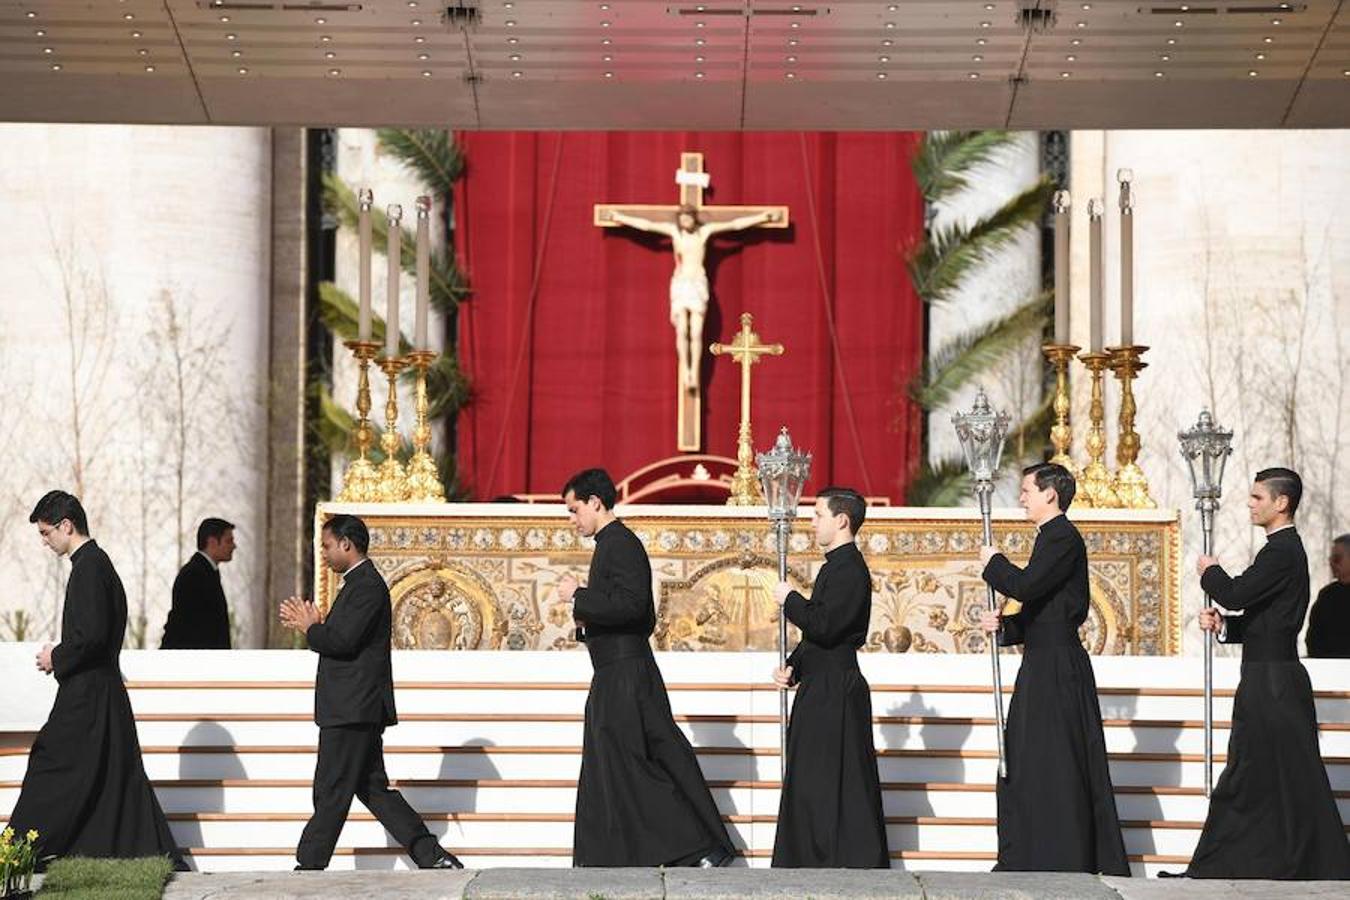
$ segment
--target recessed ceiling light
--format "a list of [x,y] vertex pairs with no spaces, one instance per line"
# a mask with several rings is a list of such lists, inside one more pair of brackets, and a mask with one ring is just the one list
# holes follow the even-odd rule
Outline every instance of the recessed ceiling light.
[[991,3],[986,3],[983,8],[987,11],[991,11],[995,9],[995,5]]
[[896,23],[889,21],[885,23],[885,29],[896,29]]
[[45,47],[42,52],[45,54],[51,54],[55,51],[50,47]]
[[516,70],[511,72],[511,76],[515,78],[519,78],[523,76],[523,71]]
[[223,23],[227,23],[231,20],[229,16],[220,16],[219,21]]
[[988,44],[987,39],[979,38],[974,42],[978,45],[983,46]]
[[893,46],[894,41],[890,39],[883,39],[881,42],[882,46],[889,47]]
[[606,11],[610,9],[610,4],[606,3],[601,3],[599,8],[603,11]]
[[341,74],[339,69],[334,68],[328,70],[328,76],[337,76]]
[[1277,18],[1278,19],[1272,19],[1271,24],[1274,26],[1278,26],[1282,24],[1282,20]]
[[889,4],[887,8],[889,12],[894,12],[898,11],[898,4]]
[[788,79],[796,79],[796,73],[790,71],[785,73],[785,77]]
[[1071,62],[1076,61],[1076,55],[1070,54],[1065,56],[1065,60]]
[[1176,20],[1174,23],[1174,27],[1179,28],[1184,27],[1184,23],[1180,20]]
[[407,4],[409,8],[417,8],[418,4],[417,0],[408,0]]
[[430,59],[429,54],[425,53],[418,53],[416,58],[420,61],[425,61]]
[[53,63],[50,68],[54,71],[60,71],[62,68],[61,64],[57,63]]
[[245,67],[241,67],[236,71],[241,75],[245,75],[248,73],[248,69]]
[[1174,38],[1168,38],[1165,42],[1169,45],[1175,45],[1178,41]]
[[1258,60],[1263,60],[1266,58],[1266,54],[1257,52],[1254,57]]
[[701,79],[705,77],[705,74],[701,71],[699,71],[694,73],[696,78]]
[[799,44],[799,40],[795,38],[790,38],[787,42],[789,46],[796,46]]
[[231,51],[231,56],[234,58],[240,58],[242,55],[242,51],[238,50]]
[[504,24],[507,27],[513,27],[517,24],[515,20],[506,20]]
[[991,22],[987,21],[981,21],[978,25],[982,28],[987,28],[991,27]]
[[152,73],[155,71],[155,67],[152,65],[146,65],[144,70],[148,73]]
[[336,57],[336,53],[331,51],[327,51],[324,55],[326,59],[333,59]]
[[1155,71],[1154,73],[1154,77],[1156,78],[1160,78],[1164,77],[1164,73],[1161,71]]
[[134,15],[130,13],[127,13],[123,15],[124,20],[129,21],[134,20]]
[[37,17],[37,13],[34,11],[27,11],[25,14],[27,18],[32,19]]
[[972,56],[972,60],[976,62],[982,62],[984,58],[982,55],[977,54]]
[[1257,70],[1251,70],[1247,73],[1249,77],[1257,77],[1259,73],[1258,72]]
[[327,23],[326,18],[319,17],[314,20],[316,24],[323,25]]
[[39,29],[34,32],[36,36],[41,37],[46,36],[46,31],[42,29]]
[[[605,28],[609,28],[611,25],[611,21],[605,20],[600,22],[600,27]],[[703,27],[703,23],[697,23],[697,27]],[[515,24],[513,23],[507,23],[510,24]]]
[[1082,39],[1075,38],[1070,40],[1070,44],[1074,46],[1078,46],[1082,44]]
[[[800,29],[800,23],[795,21],[790,23],[790,27],[794,29]],[[889,26],[893,28],[893,25]]]
[[225,38],[230,41],[233,41],[237,39],[237,34],[230,33],[225,35]]
[[511,9],[515,6],[513,2],[507,2],[503,4],[505,9]]
[[1164,53],[1159,57],[1164,61],[1170,61],[1172,55]]
[[428,70],[423,70],[421,73],[423,77],[430,77],[432,76],[432,72]]
[[1071,73],[1067,71],[1063,71],[1059,73],[1061,78],[1070,78]]
[[694,43],[698,46],[703,46],[706,44],[706,40],[702,38],[697,38]]
[[1263,38],[1263,42],[1267,44],[1273,43],[1274,39],[1268,36]]
[[411,19],[411,25],[415,27],[419,27],[423,24],[421,19]]
[[602,61],[607,62],[611,62],[613,59],[612,55],[602,55]]
[[[137,50],[137,54],[141,56],[149,56],[149,50],[142,48]],[[236,50],[236,55],[238,52]]]
[[[520,39],[513,37],[507,38],[507,43],[513,45],[518,43]],[[608,40],[606,40],[601,43],[608,43]]]
[[1350,77],[1350,69],[1346,69],[1348,70],[1343,70],[1342,74],[1346,77]]
[[[695,61],[700,63],[705,61],[706,57],[702,55],[698,55],[695,57]],[[791,56],[789,59],[793,59]]]
[[425,38],[419,35],[414,37],[414,43],[420,44],[425,43]]
[[1081,29],[1087,27],[1087,22],[1080,21],[1075,23],[1076,27]]
[[142,37],[142,32],[138,30],[134,30],[130,33],[133,38],[138,38]]
[[887,74],[884,72],[877,72],[876,77],[883,80],[887,78]]
[[[883,55],[878,57],[878,61],[884,63],[888,63],[890,60],[890,56]],[[795,57],[790,59],[795,60]]]
[[[694,23],[696,28],[704,28],[706,23],[702,21],[698,21]],[[609,22],[601,22],[601,27],[609,27]]]
[[604,73],[604,77],[607,78],[613,78],[615,74],[611,71],[607,71],[605,72]]
[[1081,9],[1085,11],[1089,10],[1092,8],[1090,3],[1081,3]]
[[517,61],[522,58],[520,54],[516,53],[511,53],[508,58],[512,61]]
[[969,72],[967,77],[973,80],[980,78],[980,76],[978,72]]

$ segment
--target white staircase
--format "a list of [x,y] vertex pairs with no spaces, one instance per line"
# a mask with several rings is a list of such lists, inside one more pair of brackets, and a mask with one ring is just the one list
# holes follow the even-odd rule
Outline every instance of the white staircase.
[[[570,865],[572,821],[589,663],[584,653],[402,652],[394,654],[400,724],[384,735],[389,776],[443,842],[471,866]],[[147,769],[179,843],[199,870],[282,869],[292,866],[295,843],[308,816],[317,731],[310,718],[315,657],[304,651],[140,651],[122,654]],[[893,866],[911,869],[989,869],[996,846],[993,782],[996,758],[987,658],[869,654],[861,662],[873,688],[874,724]],[[1137,875],[1185,865],[1205,816],[1199,660],[1105,656],[1094,660],[1125,843]],[[766,677],[775,660],[771,654],[658,653],[678,722],[689,736],[738,849],[753,867],[769,864],[779,792],[777,698]],[[52,684],[32,677],[29,645],[0,647],[0,675],[16,687],[0,705],[0,732],[9,735],[0,751],[0,815],[12,809],[25,769],[27,744],[50,704]],[[1322,749],[1344,821],[1350,821],[1350,690],[1350,663],[1313,660]],[[358,803],[341,837],[334,868],[389,868],[409,865],[379,824]],[[1237,661],[1217,662],[1216,747],[1222,767]],[[1006,657],[1005,682],[1012,685],[1018,657]]]

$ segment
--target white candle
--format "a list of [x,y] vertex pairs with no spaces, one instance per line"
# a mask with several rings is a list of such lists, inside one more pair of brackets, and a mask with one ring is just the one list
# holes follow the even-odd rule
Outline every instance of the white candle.
[[1131,184],[1133,175],[1131,169],[1120,169],[1117,174],[1120,185],[1119,201],[1121,218],[1120,245],[1121,285],[1120,310],[1120,342],[1122,346],[1133,346],[1133,327],[1133,199]]
[[1055,193],[1053,206],[1054,215],[1054,304],[1055,316],[1054,343],[1061,345],[1070,344],[1069,285],[1070,224],[1071,197],[1068,191],[1060,190]]
[[387,207],[387,247],[386,252],[388,265],[385,355],[390,358],[398,357],[400,349],[399,312],[399,279],[401,263],[401,206],[394,204]]
[[372,280],[371,276],[372,256],[372,230],[370,213],[373,202],[373,193],[369,188],[363,188],[359,193],[358,231],[359,235],[359,315],[358,340],[365,342],[370,341],[372,330]]
[[1101,352],[1103,348],[1103,257],[1102,248],[1103,234],[1102,227],[1103,201],[1094,197],[1089,203],[1090,247],[1090,304],[1089,315],[1090,351],[1094,353]]
[[419,196],[416,202],[417,217],[416,232],[416,296],[414,345],[417,350],[430,350],[428,343],[429,289],[429,217],[431,202],[430,196]]

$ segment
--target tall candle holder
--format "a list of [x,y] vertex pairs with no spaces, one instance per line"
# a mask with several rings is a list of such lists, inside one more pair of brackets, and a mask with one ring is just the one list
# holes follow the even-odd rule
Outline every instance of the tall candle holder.
[[408,495],[407,477],[403,464],[396,458],[401,443],[398,422],[397,376],[407,365],[405,358],[385,356],[377,362],[388,380],[388,394],[385,406],[385,428],[381,442],[385,458],[378,470],[379,478],[376,499],[380,502],[400,502],[406,500]]
[[1119,429],[1117,452],[1118,467],[1112,482],[1112,489],[1122,507],[1133,509],[1156,509],[1156,503],[1150,494],[1147,480],[1137,462],[1141,441],[1135,429],[1135,418],[1137,410],[1132,388],[1132,384],[1139,372],[1148,366],[1141,358],[1147,347],[1138,344],[1107,348],[1110,355],[1110,367],[1121,384],[1121,402],[1118,421]]
[[372,404],[369,376],[370,362],[376,357],[379,347],[378,342],[354,340],[345,342],[345,346],[351,350],[358,363],[359,369],[356,406],[358,419],[355,437],[358,453],[357,458],[350,463],[344,475],[343,487],[337,499],[342,502],[362,503],[376,501],[379,476],[375,466],[367,456],[375,438],[369,416]]
[[407,468],[407,482],[408,500],[415,502],[445,502],[445,491],[438,474],[435,462],[429,452],[431,429],[428,421],[427,372],[437,355],[433,350],[418,350],[408,354],[407,359],[416,370],[415,405],[416,423],[412,438],[414,451]]
[[1078,495],[1086,506],[1094,508],[1117,508],[1120,504],[1112,489],[1112,479],[1104,461],[1106,446],[1104,423],[1103,378],[1111,357],[1107,352],[1097,351],[1081,354],[1079,358],[1091,374],[1091,401],[1089,409],[1089,425],[1085,443],[1089,461],[1084,467],[1080,478]]
[[1077,476],[1077,468],[1072,458],[1073,433],[1071,423],[1071,399],[1069,387],[1069,367],[1081,347],[1070,344],[1048,343],[1041,350],[1054,369],[1056,381],[1053,403],[1055,422],[1051,429],[1050,438],[1055,452],[1049,461],[1063,466]]

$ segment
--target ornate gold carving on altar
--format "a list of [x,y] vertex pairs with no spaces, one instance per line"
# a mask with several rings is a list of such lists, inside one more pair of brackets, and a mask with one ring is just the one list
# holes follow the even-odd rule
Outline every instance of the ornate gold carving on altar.
[[[394,607],[396,648],[563,650],[577,648],[567,606],[556,602],[554,587],[567,571],[584,580],[594,543],[578,537],[561,516],[521,516],[518,511],[496,506],[492,514],[427,515],[385,514],[377,507],[322,505],[315,526],[334,510],[362,514],[372,532],[371,556],[390,584]],[[623,517],[649,550],[659,617],[653,643],[659,650],[774,650],[778,611],[770,592],[777,578],[772,531],[756,518],[719,517],[713,507],[706,518],[636,515]],[[873,607],[865,649],[872,652],[957,653],[988,652],[976,622],[985,602],[976,554],[980,541],[979,520],[890,518],[877,509],[862,532],[860,544],[873,576]],[[1092,607],[1081,634],[1093,653],[1170,655],[1180,651],[1179,530],[1175,513],[1100,514],[1075,517],[1090,552]],[[801,524],[791,536],[789,580],[808,593],[823,560]],[[995,520],[995,538],[1015,562],[1025,562],[1035,535],[1027,523]],[[324,605],[336,594],[337,578],[325,570],[317,573],[317,594]]]

